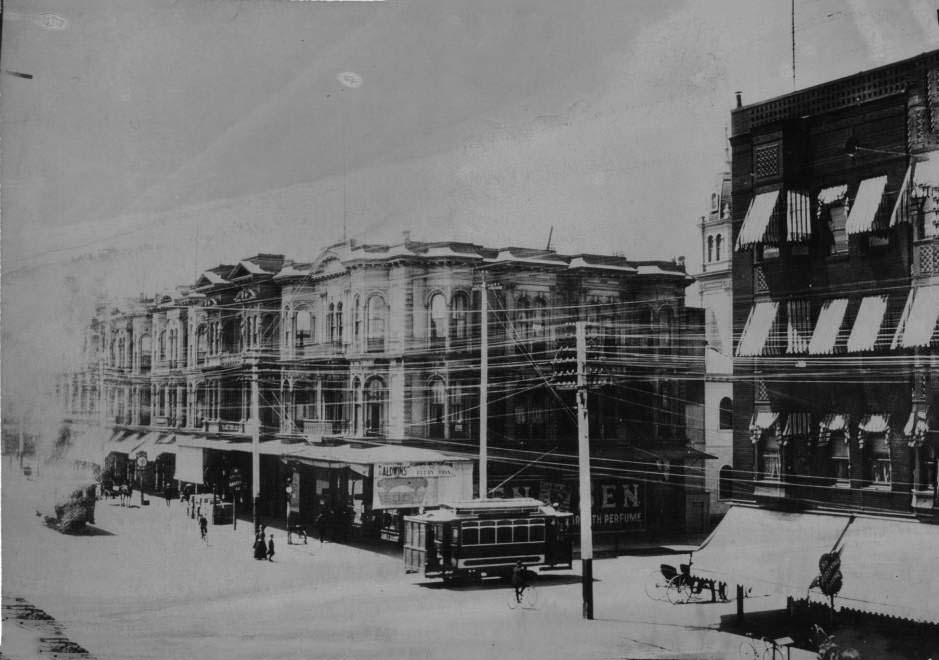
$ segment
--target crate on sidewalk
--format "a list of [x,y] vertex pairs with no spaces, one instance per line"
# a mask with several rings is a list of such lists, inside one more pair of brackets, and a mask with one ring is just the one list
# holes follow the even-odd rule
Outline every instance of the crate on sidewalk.
[[212,521],[214,525],[229,524],[233,523],[233,508],[232,503],[224,502],[212,504]]

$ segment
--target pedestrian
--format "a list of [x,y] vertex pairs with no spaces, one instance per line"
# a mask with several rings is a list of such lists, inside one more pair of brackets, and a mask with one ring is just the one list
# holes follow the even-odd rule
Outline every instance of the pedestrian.
[[267,558],[267,550],[264,538],[260,536],[255,538],[254,549],[254,558],[257,560],[263,560]]
[[172,499],[173,499],[173,489],[171,485],[167,484],[164,489],[164,496],[167,508],[169,507]]
[[128,488],[127,484],[122,483],[119,487],[119,492],[120,506],[124,508],[128,495]]
[[325,541],[326,529],[327,524],[325,511],[321,511],[316,518],[315,523],[320,542],[322,543]]
[[208,523],[206,518],[204,515],[200,514],[198,522],[199,522],[200,534],[202,540],[207,544],[207,533]]
[[267,549],[267,559],[272,562],[272,559],[275,553],[274,537],[272,533],[269,538]]

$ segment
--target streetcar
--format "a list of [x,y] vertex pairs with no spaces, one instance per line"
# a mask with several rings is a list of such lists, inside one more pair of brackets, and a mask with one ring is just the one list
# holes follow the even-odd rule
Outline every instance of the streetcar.
[[446,581],[459,578],[477,579],[492,576],[508,577],[519,560],[524,566],[551,569],[572,568],[571,513],[562,512],[533,498],[509,498],[465,501],[444,504],[417,515],[404,517],[404,542],[403,553],[406,573],[422,573],[428,577],[440,577]]

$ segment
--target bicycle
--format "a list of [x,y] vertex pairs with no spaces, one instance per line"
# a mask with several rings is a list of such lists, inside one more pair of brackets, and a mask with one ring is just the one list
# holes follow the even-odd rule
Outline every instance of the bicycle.
[[535,609],[537,602],[537,593],[532,585],[526,585],[523,589],[520,595],[516,596],[514,588],[510,594],[508,601],[508,605],[510,609]]

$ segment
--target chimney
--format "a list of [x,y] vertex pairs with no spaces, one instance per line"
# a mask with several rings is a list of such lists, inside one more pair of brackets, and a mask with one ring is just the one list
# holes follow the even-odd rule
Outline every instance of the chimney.
[[741,91],[737,91],[735,92],[736,100],[736,107],[741,109],[742,105],[742,93]]

